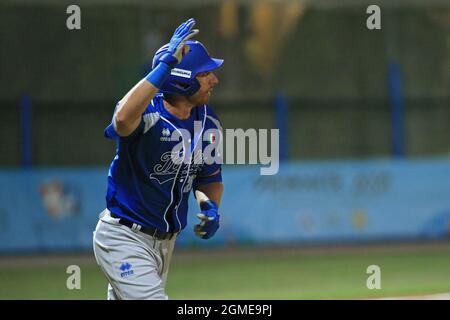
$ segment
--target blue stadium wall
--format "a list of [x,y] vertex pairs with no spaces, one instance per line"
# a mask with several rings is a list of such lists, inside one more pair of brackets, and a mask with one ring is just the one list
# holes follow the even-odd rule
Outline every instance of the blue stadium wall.
[[[223,246],[233,244],[254,244],[269,243],[286,244],[325,243],[417,239],[443,239],[450,236],[450,158],[428,158],[424,159],[396,160],[386,159],[359,161],[324,161],[283,163],[278,174],[273,176],[261,176],[259,166],[226,166],[223,173],[225,188],[221,209],[222,225],[215,237],[207,241],[195,238],[192,231],[198,209],[192,196],[188,226],[179,237],[177,246]],[[95,228],[99,214],[105,207],[104,195],[106,187],[107,168],[83,169],[60,169],[0,170],[0,253],[16,252],[90,250],[92,246],[92,233]]]

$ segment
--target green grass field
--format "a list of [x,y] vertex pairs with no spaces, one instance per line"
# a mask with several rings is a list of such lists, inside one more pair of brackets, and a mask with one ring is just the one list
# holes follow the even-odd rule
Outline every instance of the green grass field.
[[[258,248],[233,251],[228,250],[222,254],[209,249],[200,253],[175,252],[169,275],[167,291],[170,299],[352,299],[414,295],[450,292],[450,244],[435,246],[410,246],[364,247],[337,249],[272,249],[268,250]],[[14,259],[0,258],[0,299],[106,299],[106,281],[91,257],[67,256],[63,259],[26,257]],[[81,266],[81,290],[67,290],[66,285],[66,267],[72,263]],[[381,290],[369,290],[366,286],[366,281],[369,276],[365,271],[369,265],[378,265],[381,269]]]

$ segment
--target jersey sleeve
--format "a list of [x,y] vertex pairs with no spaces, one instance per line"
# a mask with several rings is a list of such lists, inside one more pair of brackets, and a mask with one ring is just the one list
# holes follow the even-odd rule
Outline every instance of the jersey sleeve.
[[[119,136],[114,126],[114,117],[110,124],[105,128],[104,133],[104,137],[110,139],[114,140],[119,139],[131,140],[145,133],[148,129],[152,127],[159,118],[157,115],[160,113],[155,112],[152,103],[150,103],[144,112],[141,116],[141,120],[139,124],[135,130],[129,135],[125,137]],[[115,107],[117,108],[118,103]]]
[[123,137],[119,136],[115,128],[114,129],[113,119],[111,122],[105,129],[104,132],[104,137],[106,138],[115,140],[116,139],[131,139],[142,134],[144,129],[145,124],[144,126],[143,115],[139,124],[137,128],[129,135],[125,137]]

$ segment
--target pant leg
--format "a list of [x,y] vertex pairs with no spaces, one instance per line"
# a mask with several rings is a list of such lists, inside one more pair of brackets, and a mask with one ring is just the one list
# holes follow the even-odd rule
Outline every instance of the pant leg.
[[107,298],[107,300],[119,300],[116,294],[115,293],[113,288],[110,283],[108,283]]
[[162,258],[163,267],[161,272],[162,284],[164,288],[166,287],[167,279],[172,256],[176,240],[176,235],[173,239],[161,241],[160,252],[160,254]]
[[100,220],[94,233],[94,252],[97,262],[108,280],[112,288],[115,295],[118,299],[132,299],[136,300],[153,299],[167,299],[165,292],[163,279],[161,278],[162,270],[162,259],[159,255],[159,252],[151,246],[151,241],[147,242],[145,238],[125,226]]

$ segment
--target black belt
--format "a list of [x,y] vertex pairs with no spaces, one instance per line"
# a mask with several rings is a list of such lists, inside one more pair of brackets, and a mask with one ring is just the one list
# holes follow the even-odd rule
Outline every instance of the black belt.
[[[132,222],[117,215],[111,212],[110,215],[114,218],[119,218],[119,223],[128,227],[133,230],[136,230],[142,232],[155,238],[159,240],[167,240],[165,239],[171,240],[174,235],[176,235],[176,233],[170,233],[162,231],[159,230],[153,227],[145,227]],[[138,228],[135,227],[138,226]]]

